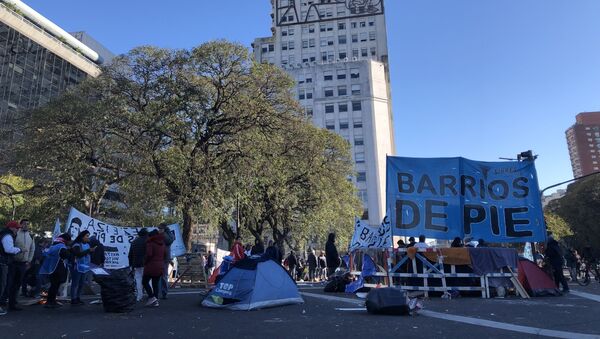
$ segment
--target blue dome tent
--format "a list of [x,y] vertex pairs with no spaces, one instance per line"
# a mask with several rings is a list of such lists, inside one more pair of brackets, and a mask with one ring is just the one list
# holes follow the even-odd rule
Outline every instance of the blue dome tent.
[[236,263],[216,284],[201,304],[206,307],[231,309],[232,310],[251,310],[293,304],[304,303],[295,283],[284,269],[274,261],[263,258],[247,258]]

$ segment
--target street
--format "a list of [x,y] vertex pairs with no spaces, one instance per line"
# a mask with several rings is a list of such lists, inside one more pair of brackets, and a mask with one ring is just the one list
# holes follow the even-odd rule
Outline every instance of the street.
[[435,297],[424,301],[424,308],[418,316],[377,316],[366,313],[360,299],[348,294],[324,294],[320,286],[301,284],[300,289],[305,300],[305,304],[247,312],[239,312],[209,309],[200,307],[200,290],[174,289],[167,300],[162,300],[159,308],[145,308],[140,304],[133,312],[126,314],[105,313],[100,305],[72,307],[68,304],[60,309],[50,310],[39,305],[25,306],[23,311],[10,313],[0,318],[0,329],[3,338],[193,338],[201,337],[217,338],[352,338],[361,337],[388,338],[402,336],[448,338],[469,336],[475,338],[485,337],[490,338],[530,338],[540,334],[551,337],[600,338],[600,325],[597,318],[600,307],[600,284],[594,281],[589,286],[583,287],[572,284],[572,294],[560,297],[548,297],[525,300],[514,297],[487,300],[475,297],[463,297],[447,300]]

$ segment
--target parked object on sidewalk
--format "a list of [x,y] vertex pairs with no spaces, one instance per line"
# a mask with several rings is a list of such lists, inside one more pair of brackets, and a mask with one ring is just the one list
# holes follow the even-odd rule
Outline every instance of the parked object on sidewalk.
[[406,291],[394,288],[380,288],[378,289],[373,289],[368,293],[366,303],[367,311],[372,314],[395,315],[410,315],[411,310],[409,305],[410,301]]
[[101,287],[101,294],[102,302],[105,312],[118,313],[123,313],[132,311],[134,309],[136,302],[135,284],[133,274],[128,268],[124,268],[110,272],[110,275],[95,275],[94,279]]

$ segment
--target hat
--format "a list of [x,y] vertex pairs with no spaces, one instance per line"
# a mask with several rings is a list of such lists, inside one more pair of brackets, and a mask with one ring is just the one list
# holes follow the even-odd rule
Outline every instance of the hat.
[[6,226],[7,228],[12,229],[17,229],[21,228],[21,227],[20,223],[14,220],[10,221],[6,224]]

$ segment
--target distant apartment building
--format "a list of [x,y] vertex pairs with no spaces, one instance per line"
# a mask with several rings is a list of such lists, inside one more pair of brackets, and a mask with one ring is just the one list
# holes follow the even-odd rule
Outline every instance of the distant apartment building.
[[256,39],[253,44],[255,57],[258,61],[274,64],[284,69],[296,82],[295,93],[306,114],[315,125],[339,134],[349,142],[352,147],[356,176],[352,179],[364,206],[363,219],[372,225],[378,225],[385,215],[386,155],[394,155],[395,151],[392,118],[386,25],[383,0],[272,0],[272,36]]
[[577,178],[589,174],[600,171],[600,166],[599,162],[600,154],[600,112],[585,112],[577,115],[575,124],[566,131],[566,135],[574,177]]
[[[69,86],[76,85],[89,76],[98,77],[103,59],[112,58],[112,53],[83,32],[74,33],[74,37],[20,1],[4,0],[0,3],[0,131],[10,131],[14,121],[22,111],[38,107],[65,91]],[[87,42],[94,44],[88,46]]]

